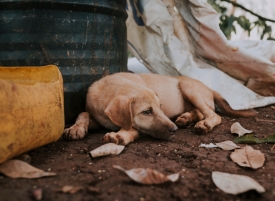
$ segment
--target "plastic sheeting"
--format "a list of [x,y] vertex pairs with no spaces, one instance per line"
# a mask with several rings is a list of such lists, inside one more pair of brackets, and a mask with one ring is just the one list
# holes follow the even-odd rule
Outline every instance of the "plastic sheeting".
[[[259,107],[275,103],[275,42],[271,41],[228,41],[219,28],[219,14],[204,0],[127,0],[127,8],[128,16],[127,23],[128,47],[132,53],[150,72],[174,76],[183,75],[199,80],[212,89],[218,92],[228,101],[232,108],[237,109],[245,109]],[[135,67],[128,64],[130,70],[135,71]]]

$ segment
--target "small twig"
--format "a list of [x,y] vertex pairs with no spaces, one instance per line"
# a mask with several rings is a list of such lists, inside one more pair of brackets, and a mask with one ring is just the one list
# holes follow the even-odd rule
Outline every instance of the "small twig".
[[271,149],[272,150],[275,148],[275,144],[274,144]]
[[258,122],[262,122],[275,123],[275,120],[263,119],[255,118],[255,121]]
[[263,17],[252,11],[243,6],[242,5],[230,0],[220,0],[226,2],[227,2],[231,4],[236,7],[238,7],[248,12],[257,17],[261,20],[268,21],[275,23],[275,20]]

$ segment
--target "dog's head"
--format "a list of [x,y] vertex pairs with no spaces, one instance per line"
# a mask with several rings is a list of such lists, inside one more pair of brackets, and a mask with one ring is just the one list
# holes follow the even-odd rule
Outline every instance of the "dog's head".
[[105,113],[113,123],[122,128],[129,131],[132,127],[145,134],[148,134],[156,138],[167,139],[173,135],[177,129],[177,126],[165,115],[161,109],[161,104],[159,99],[157,95],[150,89],[145,87],[134,92],[134,93],[117,96],[112,100],[106,109]]

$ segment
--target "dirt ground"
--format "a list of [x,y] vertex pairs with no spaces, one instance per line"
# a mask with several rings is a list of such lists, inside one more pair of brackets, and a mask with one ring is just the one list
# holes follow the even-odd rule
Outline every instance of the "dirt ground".
[[[255,170],[239,166],[230,159],[230,151],[225,151],[218,148],[207,149],[198,147],[202,143],[221,142],[227,140],[234,140],[238,135],[230,133],[230,126],[237,121],[244,127],[253,131],[260,138],[267,135],[274,134],[275,123],[263,121],[257,121],[253,118],[234,118],[222,116],[222,124],[209,133],[200,135],[195,134],[193,127],[178,130],[175,136],[168,141],[154,139],[149,137],[142,137],[137,141],[127,146],[120,155],[92,159],[87,153],[103,144],[101,140],[107,130],[90,131],[88,136],[82,141],[66,141],[62,139],[54,143],[36,149],[27,153],[32,157],[31,165],[44,170],[58,173],[53,177],[34,179],[12,179],[0,174],[0,201],[34,200],[31,192],[35,189],[41,188],[43,193],[42,200],[53,201],[63,201],[67,200],[78,201],[98,200],[123,201],[143,201],[162,200],[166,201],[183,200],[227,201],[256,200],[271,201],[275,200],[275,152],[272,148],[273,144],[257,144],[251,145],[254,149],[259,150],[266,156],[264,167]],[[253,190],[239,195],[232,195],[224,193],[216,187],[212,180],[211,175],[212,171],[217,171],[250,176],[266,189],[266,193],[260,194]],[[158,185],[142,185],[134,182],[123,173],[112,167],[114,165],[120,165],[126,169],[139,168],[152,168],[165,174],[180,172],[180,178],[177,182]],[[275,107],[267,106],[256,110],[260,113],[257,118],[275,120]],[[59,191],[65,185],[81,186],[83,189],[74,194],[65,194]]]

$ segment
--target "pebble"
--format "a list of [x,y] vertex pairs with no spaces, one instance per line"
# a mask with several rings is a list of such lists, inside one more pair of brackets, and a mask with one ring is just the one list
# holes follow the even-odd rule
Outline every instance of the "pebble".
[[35,200],[41,200],[43,195],[42,189],[40,188],[36,189],[35,188],[32,192],[32,195]]
[[31,163],[31,157],[27,154],[24,154],[20,155],[16,157],[15,158],[19,160],[23,161],[29,164]]
[[99,188],[93,187],[87,187],[87,191],[91,193],[99,193],[100,192]]

